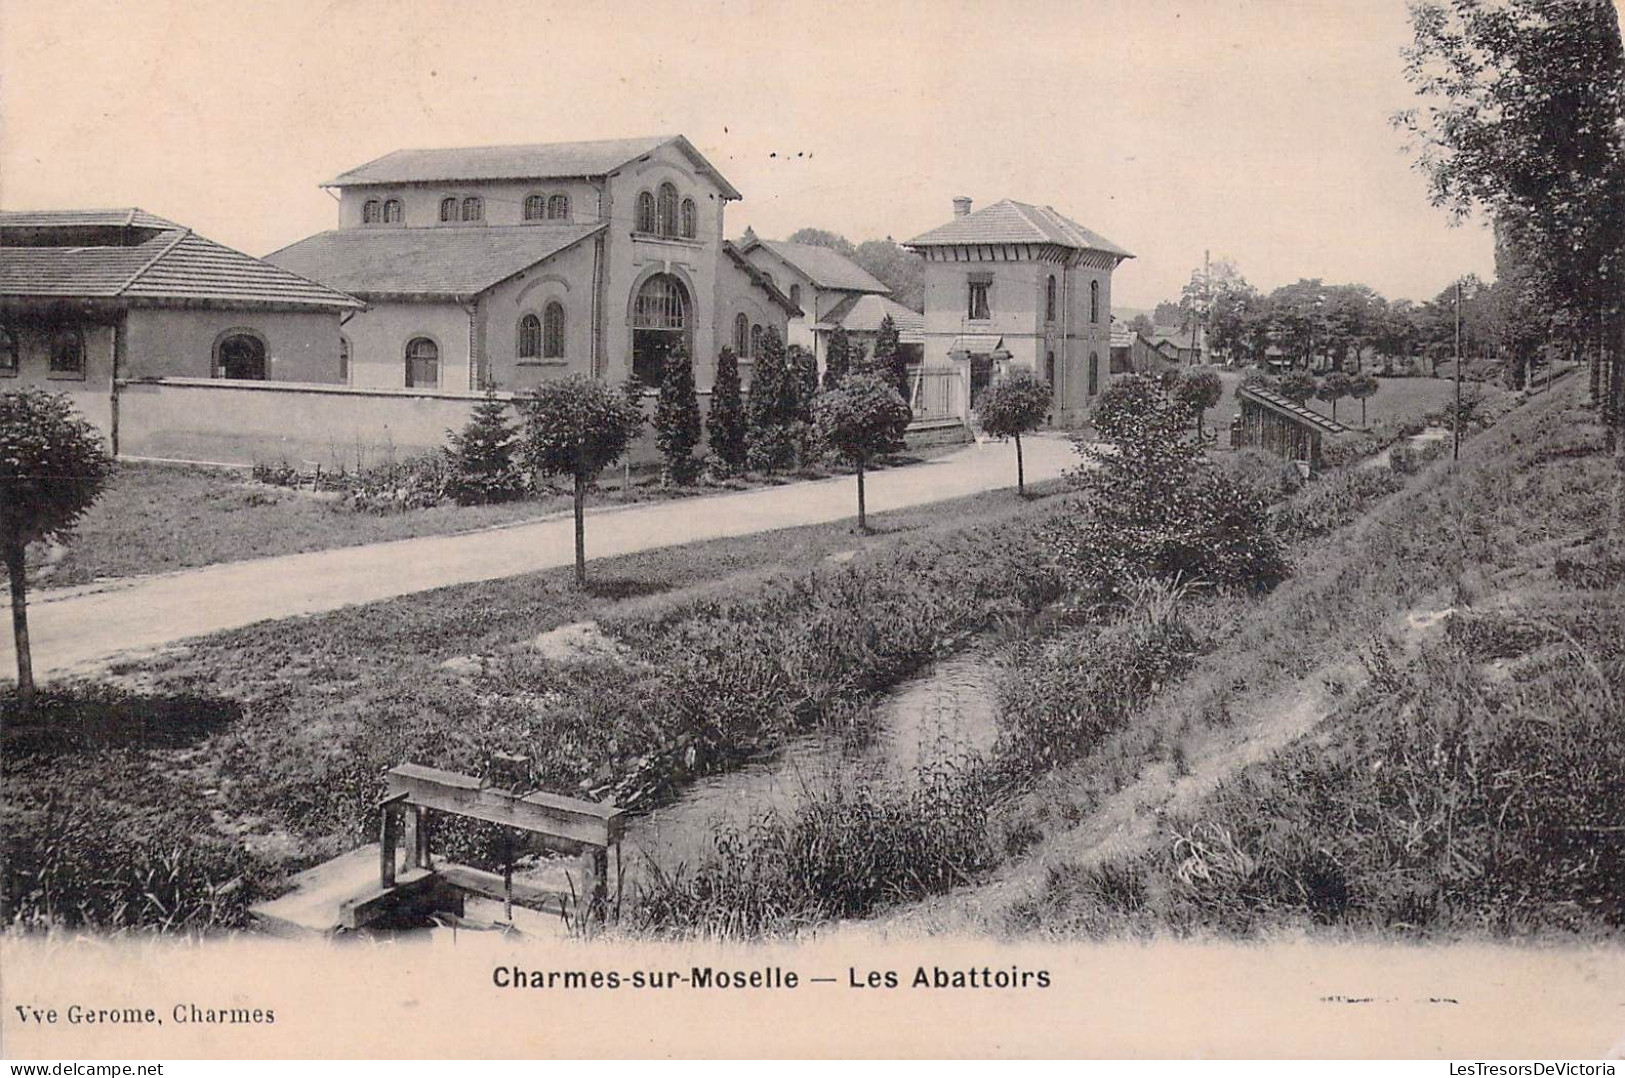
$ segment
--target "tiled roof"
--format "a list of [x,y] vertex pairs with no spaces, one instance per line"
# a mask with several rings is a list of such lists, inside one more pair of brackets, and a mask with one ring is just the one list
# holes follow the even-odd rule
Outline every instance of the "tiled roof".
[[1252,399],[1280,413],[1286,414],[1306,424],[1317,428],[1325,433],[1336,434],[1348,433],[1349,428],[1305,406],[1275,393],[1252,386],[1241,386],[1237,395],[1243,399]]
[[954,337],[947,352],[951,355],[957,352],[963,352],[973,355],[983,355],[1004,351],[1003,336],[995,334],[967,334]]
[[906,247],[1001,243],[1050,243],[1077,249],[1099,251],[1125,258],[1134,257],[1131,253],[1047,206],[1041,207],[1006,199],[951,221],[905,243]]
[[266,256],[274,264],[356,295],[443,295],[472,296],[576,244],[607,226],[603,225],[545,224],[510,226],[399,228],[352,228],[323,232]]
[[[172,223],[137,210],[112,211],[60,211],[0,213],[0,294],[16,296],[123,298],[160,302],[166,300],[204,300],[252,303],[283,303],[303,306],[356,308],[364,305],[355,298],[202,237]],[[152,233],[132,246],[3,246],[5,228],[74,229],[128,224]]]
[[663,135],[638,138],[530,144],[397,150],[339,175],[324,186],[342,186],[394,183],[548,179],[603,176],[663,146],[674,142],[720,185],[726,198],[738,199],[740,195],[683,135]]
[[1165,327],[1155,327],[1151,338],[1154,344],[1159,345],[1165,342],[1170,343],[1181,349],[1193,349],[1197,347],[1194,330]]
[[791,318],[799,317],[804,312],[757,267],[742,255],[732,241],[724,241],[722,248],[724,252],[735,265],[744,271],[754,284],[768,293],[769,297],[787,311]]
[[848,332],[877,333],[884,318],[889,314],[898,328],[900,343],[924,343],[924,316],[885,296],[869,294],[846,297],[820,320],[825,324],[843,326]]
[[1137,333],[1130,327],[1113,317],[1110,326],[1110,347],[1115,348],[1132,347]]
[[755,246],[762,246],[805,275],[819,288],[889,295],[890,289],[846,256],[830,248],[813,245],[770,240],[757,240],[745,249],[747,253]]

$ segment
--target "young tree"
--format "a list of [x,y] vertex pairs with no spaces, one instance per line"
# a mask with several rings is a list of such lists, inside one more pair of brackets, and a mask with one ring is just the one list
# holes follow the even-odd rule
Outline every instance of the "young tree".
[[0,393],[0,555],[4,558],[9,581],[19,694],[26,704],[35,693],[27,617],[25,554],[28,544],[48,538],[64,539],[99,495],[115,466],[98,430],[75,411],[66,395],[53,395],[34,389]]
[[747,461],[753,469],[771,473],[791,466],[795,458],[798,438],[797,423],[798,380],[788,366],[784,344],[776,329],[769,327],[764,331],[756,357],[747,405]]
[[1318,383],[1314,377],[1305,371],[1292,370],[1281,376],[1276,385],[1276,392],[1297,404],[1303,405],[1310,397],[1315,395],[1318,389]]
[[851,350],[849,337],[844,327],[837,324],[830,332],[826,346],[825,367],[822,384],[824,389],[834,388],[851,371]]
[[887,314],[883,318],[878,330],[874,352],[871,363],[876,372],[891,380],[899,395],[906,401],[909,394],[907,360],[901,350],[899,331],[891,315]]
[[1366,403],[1368,399],[1376,394],[1380,388],[1380,381],[1373,373],[1366,371],[1353,376],[1348,379],[1348,395],[1360,401],[1362,414],[1361,427],[1367,426],[1366,417]]
[[522,478],[514,465],[514,442],[516,426],[508,421],[508,404],[488,389],[485,396],[474,408],[470,420],[460,432],[449,432],[447,454],[451,469],[450,494],[461,505],[489,504],[511,500],[519,496],[523,489]]
[[790,345],[786,352],[786,366],[788,374],[786,386],[790,398],[786,403],[786,409],[800,421],[810,423],[812,402],[820,387],[816,356],[799,345]]
[[644,421],[642,411],[626,394],[583,375],[574,375],[544,383],[519,405],[523,420],[519,446],[521,461],[537,475],[570,475],[574,486],[575,575],[578,585],[585,585],[584,505],[586,488],[604,469],[623,457]]
[[854,464],[857,470],[858,528],[866,533],[865,472],[868,462],[898,442],[912,419],[912,412],[885,377],[874,373],[849,374],[838,387],[819,395],[814,405],[814,424],[820,442]]
[[662,456],[664,482],[682,485],[692,484],[698,469],[698,463],[691,453],[702,437],[702,424],[692,363],[683,344],[679,341],[666,356],[657,407],[653,418],[656,446]]
[[1350,386],[1349,377],[1341,370],[1333,370],[1323,378],[1315,392],[1317,399],[1329,403],[1332,408],[1332,419],[1336,421],[1337,402],[1350,395]]
[[746,460],[746,418],[742,396],[737,357],[731,347],[724,347],[718,356],[710,409],[706,421],[710,449],[728,473],[733,474],[743,470]]
[[1021,436],[1042,426],[1049,411],[1052,397],[1050,387],[1036,378],[1029,370],[1019,369],[985,389],[978,402],[977,411],[979,423],[988,434],[1001,438],[1014,438],[1018,469],[1018,495],[1025,497],[1024,468]]
[[1194,414],[1198,438],[1205,437],[1204,423],[1205,411],[1218,405],[1223,397],[1223,384],[1217,372],[1210,367],[1188,368],[1181,372],[1175,384],[1174,391],[1176,399]]

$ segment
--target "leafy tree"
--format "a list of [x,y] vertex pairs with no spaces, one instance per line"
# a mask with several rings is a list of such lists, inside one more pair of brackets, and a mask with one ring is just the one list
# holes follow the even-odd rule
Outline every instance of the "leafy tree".
[[679,342],[668,354],[664,363],[659,398],[653,419],[656,446],[662,456],[665,481],[686,485],[696,478],[699,466],[692,453],[702,436],[702,423],[692,363],[683,344]]
[[813,228],[801,228],[790,234],[786,242],[829,248],[851,259],[856,254],[856,247],[842,235],[828,230]]
[[823,379],[823,388],[827,389],[834,388],[851,371],[851,344],[845,327],[837,324],[829,333],[826,345],[825,368]]
[[906,401],[909,393],[907,359],[900,346],[899,331],[891,315],[886,314],[879,327],[871,365],[875,371],[891,380],[899,395]]
[[1021,435],[1040,429],[1048,415],[1052,398],[1050,387],[1025,369],[1017,369],[1006,377],[995,382],[982,393],[977,406],[978,421],[985,432],[1000,438],[1014,438],[1018,469],[1018,494],[1025,497],[1024,466]]
[[1276,385],[1276,392],[1294,402],[1301,405],[1316,394],[1319,387],[1315,378],[1307,372],[1292,370],[1281,376]]
[[1317,350],[1323,349],[1328,335],[1325,307],[1328,298],[1326,289],[1321,279],[1301,279],[1293,284],[1276,289],[1270,296],[1271,324],[1271,337],[1278,346],[1291,357],[1294,364],[1309,369]]
[[820,443],[854,464],[857,470],[858,514],[859,529],[867,532],[865,493],[865,470],[871,459],[890,450],[902,437],[912,419],[912,412],[885,377],[874,373],[850,374],[840,385],[819,395],[814,404],[814,424]]
[[496,397],[494,391],[488,390],[483,399],[474,406],[470,420],[460,432],[450,432],[447,453],[451,473],[447,490],[459,505],[491,504],[515,499],[523,492],[522,477],[514,465],[514,443],[516,428],[508,419],[508,403]]
[[1204,425],[1205,411],[1218,405],[1223,397],[1223,384],[1217,372],[1210,367],[1185,368],[1179,375],[1174,386],[1174,397],[1194,414],[1199,439],[1205,436]]
[[1178,303],[1168,301],[1158,302],[1152,313],[1152,320],[1155,327],[1178,327],[1184,319],[1184,315]]
[[746,462],[746,438],[747,428],[737,358],[731,347],[724,347],[718,355],[710,409],[706,421],[710,449],[727,473],[732,474],[743,470]]
[[1432,200],[1459,220],[1479,208],[1518,236],[1532,280],[1553,316],[1550,323],[1592,343],[1591,386],[1593,400],[1604,407],[1612,442],[1625,422],[1625,362],[1621,362],[1622,298],[1625,294],[1625,120],[1625,56],[1615,4],[1575,0],[1420,0],[1410,5],[1414,42],[1406,52],[1406,74],[1423,104],[1395,115],[1395,125],[1412,135],[1417,167],[1427,175]]
[[32,700],[35,690],[28,628],[25,559],[27,545],[44,539],[64,539],[99,496],[115,465],[98,430],[78,413],[65,395],[52,395],[32,388],[0,393],[0,555],[4,556],[9,582],[19,695],[24,702]]
[[1081,498],[1073,511],[1046,535],[1046,543],[1081,591],[1105,601],[1120,598],[1144,578],[1259,589],[1272,586],[1286,574],[1286,566],[1262,501],[1206,462],[1203,446],[1187,437],[1192,418],[1189,407],[1164,391],[1157,379],[1135,373],[1115,380],[1099,397],[1092,415],[1095,429],[1113,451],[1104,453],[1087,441],[1078,445],[1091,464],[1073,474]]
[[643,412],[626,394],[582,374],[545,382],[518,404],[523,418],[519,444],[520,458],[537,475],[568,475],[573,479],[575,538],[575,577],[578,585],[585,585],[584,501],[587,488],[604,469],[624,456],[644,421]]
[[923,311],[924,289],[924,259],[919,255],[897,244],[888,236],[885,240],[870,240],[859,244],[851,257],[859,265],[891,290],[891,299],[915,311]]
[[1376,394],[1380,388],[1380,381],[1375,375],[1368,371],[1364,371],[1348,378],[1348,385],[1347,392],[1349,396],[1360,401],[1362,414],[1361,427],[1367,426],[1366,417],[1366,403],[1368,399]]
[[1329,403],[1332,409],[1332,417],[1335,422],[1338,401],[1350,395],[1349,378],[1342,370],[1332,370],[1321,380],[1314,394],[1319,400]]
[[1134,316],[1129,323],[1129,328],[1149,340],[1155,334],[1155,326],[1150,317],[1143,313]]

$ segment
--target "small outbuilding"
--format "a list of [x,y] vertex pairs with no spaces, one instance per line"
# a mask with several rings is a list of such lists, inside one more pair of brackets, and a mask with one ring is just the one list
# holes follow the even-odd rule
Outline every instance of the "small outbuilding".
[[1241,404],[1240,414],[1232,424],[1231,439],[1233,448],[1252,447],[1265,449],[1287,459],[1303,462],[1311,473],[1320,471],[1323,439],[1329,436],[1334,438],[1349,433],[1349,428],[1305,406],[1273,392],[1252,386],[1242,386],[1237,394]]

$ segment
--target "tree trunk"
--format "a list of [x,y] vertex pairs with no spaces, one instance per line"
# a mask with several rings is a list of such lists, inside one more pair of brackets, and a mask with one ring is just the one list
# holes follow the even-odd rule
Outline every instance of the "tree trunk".
[[1024,465],[1022,444],[1019,432],[1014,435],[1017,455],[1018,475],[1018,495],[1025,498],[1024,471]]
[[25,544],[8,544],[5,553],[6,568],[9,578],[13,629],[16,654],[19,698],[26,704],[31,701],[35,691],[27,619],[25,564]]
[[1366,407],[1367,403],[1366,398],[1362,397],[1361,401],[1362,414],[1361,427],[1368,427]]
[[586,488],[586,478],[577,473],[574,478],[574,493],[573,497],[575,553],[575,579],[578,586],[585,586],[586,580],[584,531],[584,503]]
[[865,494],[865,476],[864,461],[860,458],[857,462],[858,523],[860,532],[867,532]]

